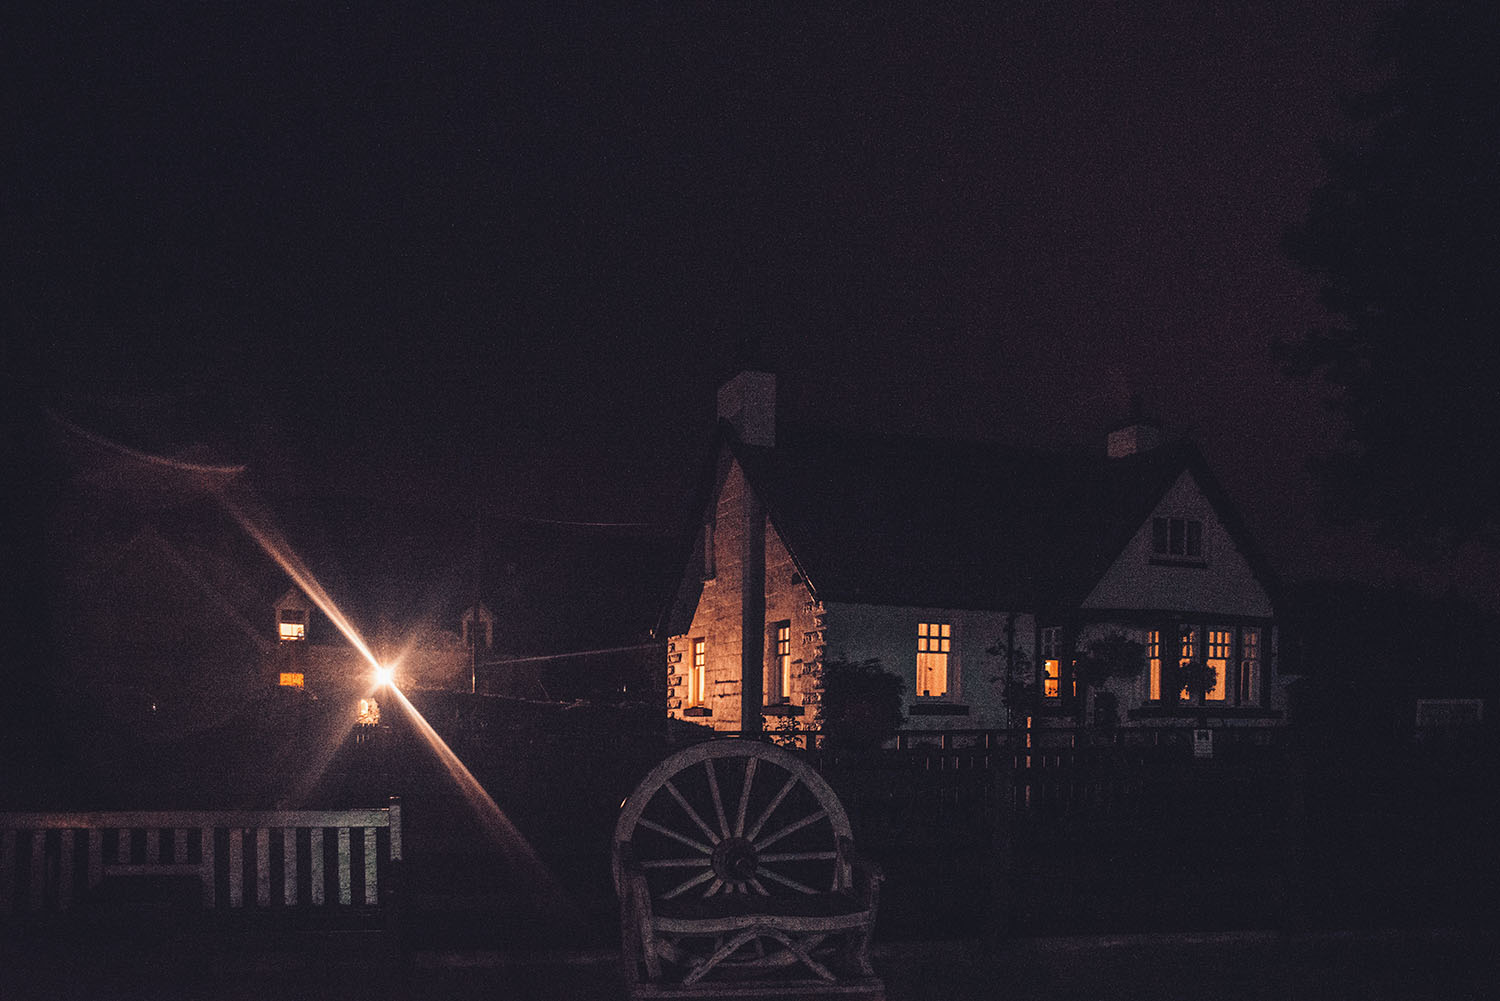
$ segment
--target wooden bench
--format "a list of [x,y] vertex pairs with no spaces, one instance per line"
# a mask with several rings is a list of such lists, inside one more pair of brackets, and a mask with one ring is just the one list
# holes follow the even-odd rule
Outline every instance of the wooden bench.
[[613,875],[621,906],[622,953],[631,997],[852,996],[865,999],[883,999],[883,986],[868,963],[868,947],[876,918],[881,872],[855,853],[846,811],[825,781],[794,754],[765,742],[726,739],[697,744],[671,756],[649,773],[623,805],[613,840]]
[[202,910],[226,917],[252,912],[355,917],[370,927],[386,931],[395,917],[392,896],[394,868],[403,856],[400,800],[392,799],[386,807],[366,809],[276,811],[146,811],[0,814],[0,922],[14,924],[74,910],[100,888],[150,880],[196,881],[196,894]]

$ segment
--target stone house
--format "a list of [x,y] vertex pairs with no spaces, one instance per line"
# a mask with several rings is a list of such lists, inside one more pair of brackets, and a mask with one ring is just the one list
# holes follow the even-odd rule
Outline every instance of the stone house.
[[[1128,725],[1276,726],[1286,718],[1274,581],[1199,450],[1140,423],[1112,431],[1103,451],[1056,454],[969,441],[945,441],[776,426],[774,375],[744,371],[719,391],[720,426],[684,571],[662,623],[669,714],[731,732],[775,727],[777,718],[815,719],[824,663],[873,659],[905,681],[907,724],[913,730],[999,729],[1016,723],[1007,712]],[[1142,645],[1140,673],[1080,688],[1074,667],[1092,642],[1117,633]],[[1186,660],[1214,667],[1214,688],[1198,697],[1171,692],[1172,668]],[[1003,697],[1008,679],[1030,690],[1012,711]]]

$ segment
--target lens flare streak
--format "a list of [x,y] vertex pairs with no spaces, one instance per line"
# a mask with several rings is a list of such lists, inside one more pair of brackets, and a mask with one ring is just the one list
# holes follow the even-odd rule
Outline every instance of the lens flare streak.
[[383,666],[311,572],[279,534],[252,518],[239,503],[226,496],[223,500],[225,507],[241,526],[288,575],[329,619],[378,673]]

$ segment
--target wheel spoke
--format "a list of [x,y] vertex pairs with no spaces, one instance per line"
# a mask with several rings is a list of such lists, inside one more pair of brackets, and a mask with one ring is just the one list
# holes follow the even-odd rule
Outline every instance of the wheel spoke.
[[769,892],[759,880],[753,877],[748,880],[750,886],[759,894],[763,896],[770,896]]
[[702,856],[694,858],[680,858],[647,860],[636,863],[642,868],[651,869],[706,867],[710,864],[708,859]]
[[709,827],[671,781],[665,781],[664,786],[675,799],[694,823],[709,839],[711,843],[716,844],[721,840],[720,836]]
[[712,758],[705,758],[704,763],[707,773],[708,783],[714,808],[719,825],[720,834],[724,837],[729,837],[730,833]]
[[838,858],[838,853],[834,851],[817,851],[815,852],[791,852],[762,854],[758,856],[760,862],[779,862],[798,861],[831,860]]
[[773,881],[805,894],[816,894],[814,889],[796,880],[781,875],[769,869],[764,869],[761,874]]
[[798,781],[798,776],[792,774],[760,816],[756,822],[744,836],[753,842],[765,823]]
[[755,843],[756,850],[760,851],[790,834],[828,816],[825,810],[820,809],[796,822],[788,825],[771,835]]
[[710,855],[713,850],[710,846],[704,844],[646,818],[641,818],[638,822],[640,826],[653,830],[701,852],[705,855]]
[[716,878],[710,885],[703,894],[704,898],[712,897],[722,888],[726,885],[722,879]]
[[744,779],[733,833],[736,838],[744,836],[745,823],[748,803],[759,758],[752,755],[747,758]]
[[663,894],[663,899],[671,899],[681,894],[692,887],[710,880],[714,875],[712,869],[708,869],[682,883]]

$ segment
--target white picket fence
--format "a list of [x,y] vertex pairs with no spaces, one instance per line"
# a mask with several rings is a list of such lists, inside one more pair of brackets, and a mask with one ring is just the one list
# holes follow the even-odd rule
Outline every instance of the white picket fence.
[[281,811],[143,811],[51,813],[0,813],[0,917],[70,909],[105,880],[160,876],[195,876],[200,881],[203,907],[210,910],[283,907],[370,908],[381,906],[381,881],[389,881],[391,864],[402,859],[401,803],[394,797],[385,808]]

